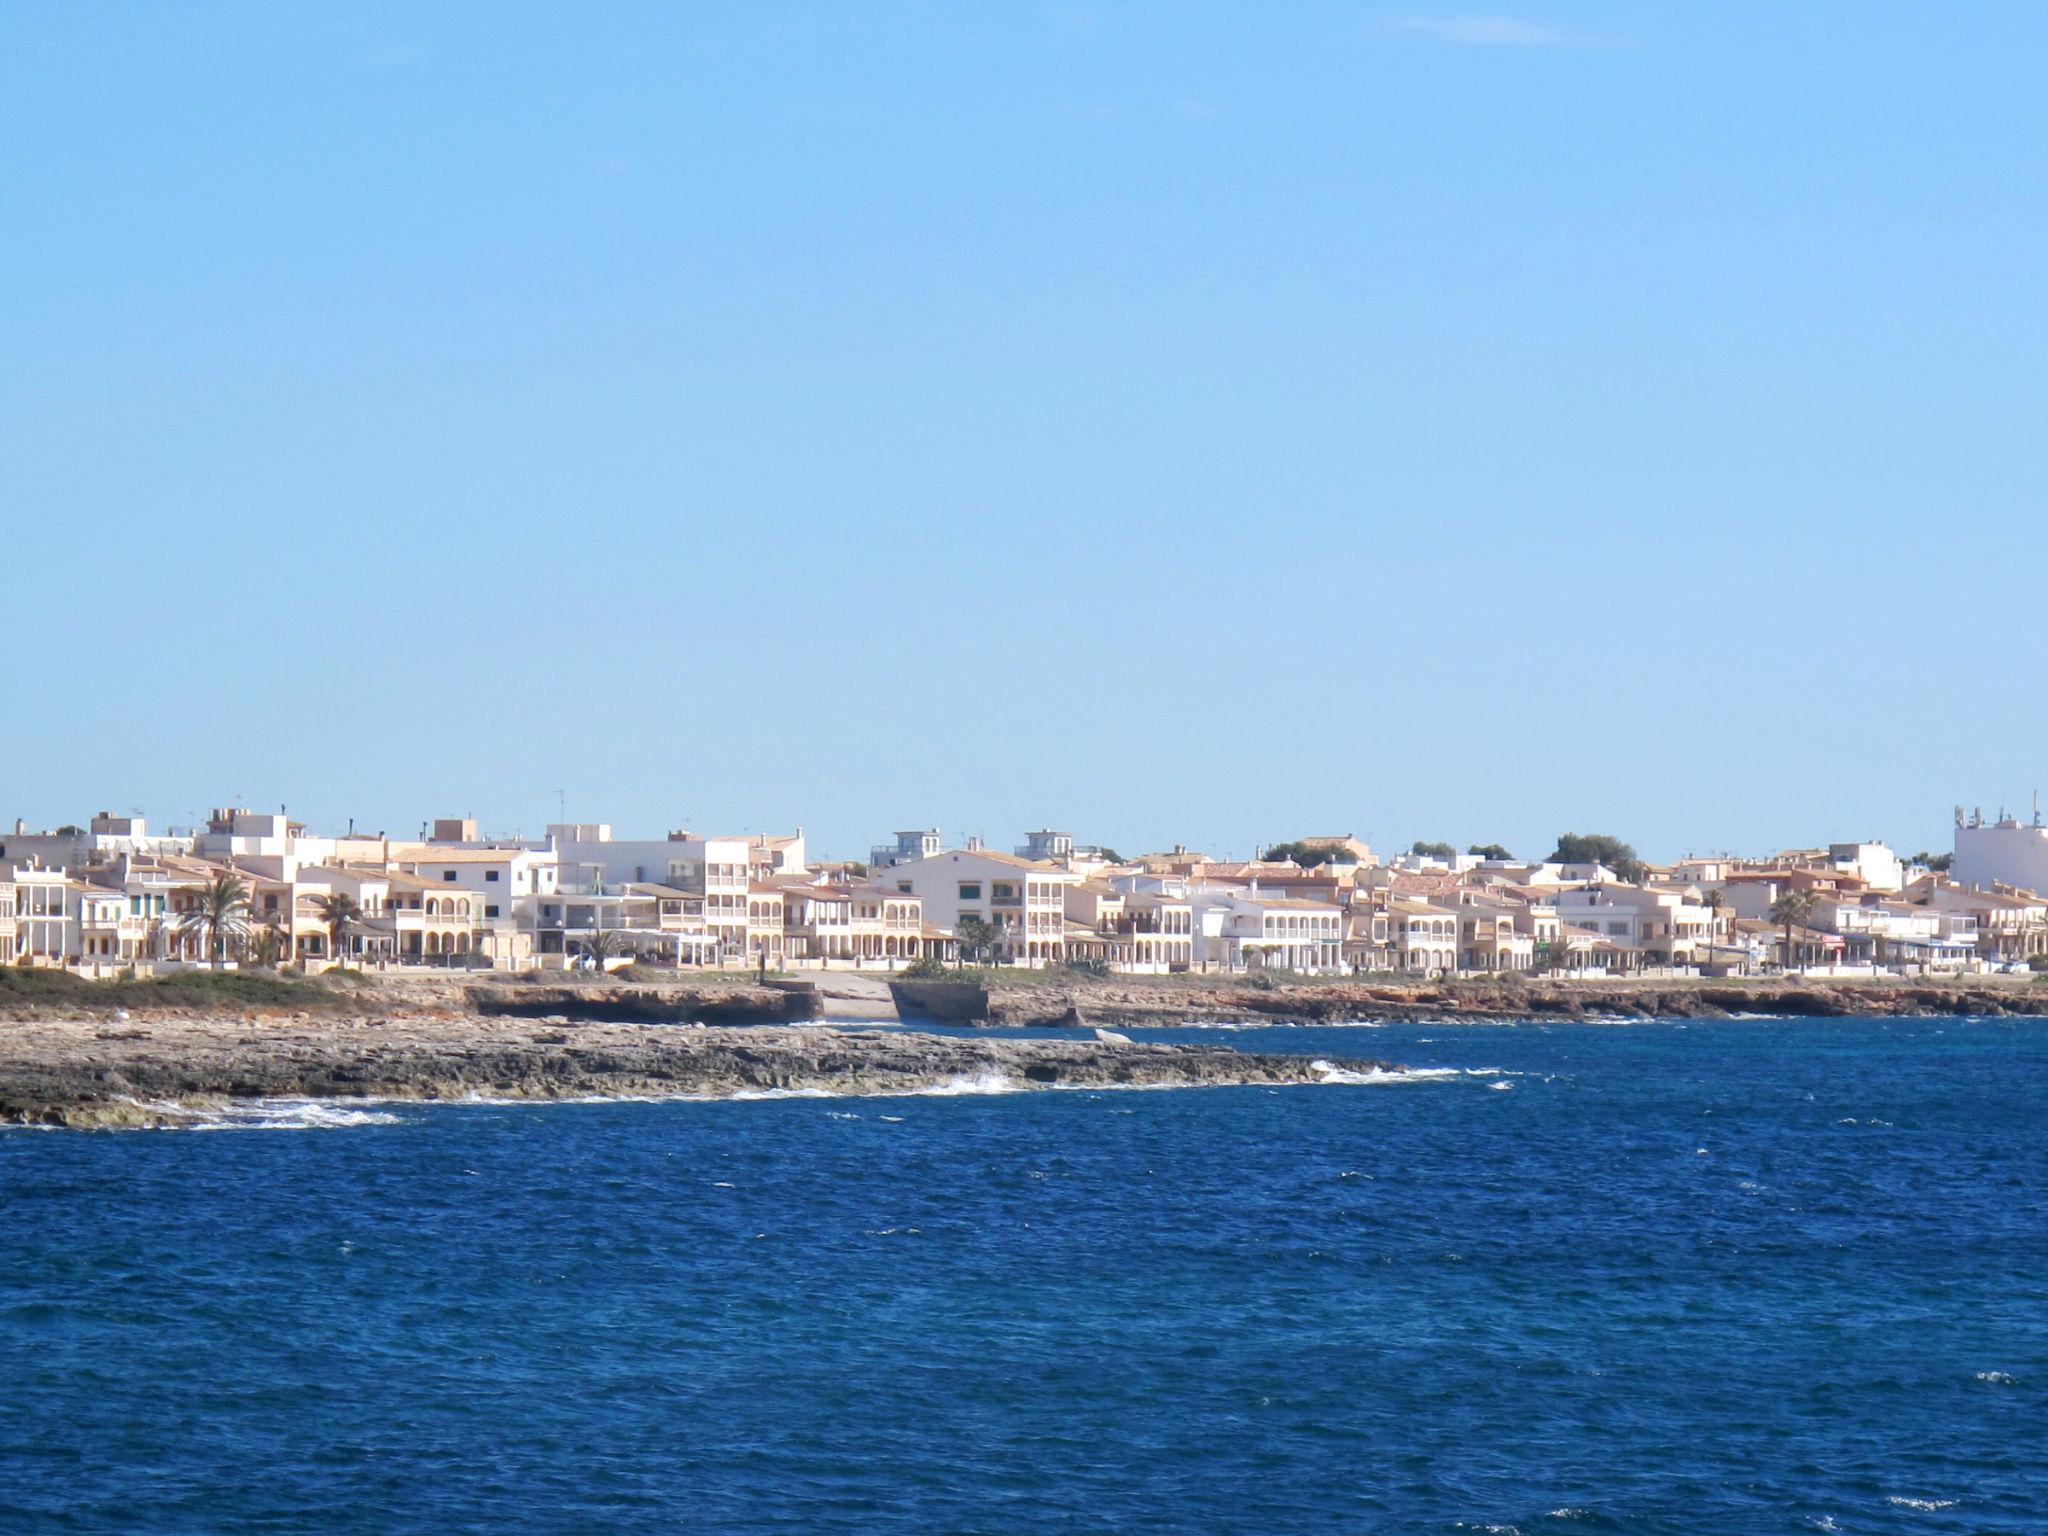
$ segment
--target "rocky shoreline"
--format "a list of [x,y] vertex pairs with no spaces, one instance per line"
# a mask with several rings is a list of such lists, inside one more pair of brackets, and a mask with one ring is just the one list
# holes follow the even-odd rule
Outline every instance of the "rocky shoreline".
[[[1309,1056],[1254,1055],[1212,1045],[935,1034],[915,1030],[921,1001],[935,1004],[925,1016],[993,1026],[1164,1026],[1224,1022],[1319,1024],[1353,1021],[1469,1022],[1905,1015],[2048,1016],[2048,990],[2028,977],[1872,982],[1805,980],[1634,982],[1254,983],[1238,978],[947,981],[921,995],[916,983],[890,987],[912,1028],[877,1031],[815,1025],[825,1002],[813,985],[736,979],[495,986],[446,975],[381,978],[347,987],[297,981],[282,986],[294,1006],[215,999],[144,1003],[147,992],[74,989],[43,1001],[0,1004],[0,1123],[94,1126],[161,1125],[240,1101],[270,1098],[406,1099],[717,1095],[778,1090],[848,1094],[914,1093],[973,1079],[1025,1087],[1117,1087],[1320,1081],[1325,1073]],[[1353,1071],[1385,1064],[1344,1062]]]
[[[1480,1023],[1535,1019],[1707,1019],[1745,1017],[2002,1016],[2048,1016],[2048,986],[2036,986],[2030,978],[1973,978],[1951,982],[1810,980],[1794,977],[1755,980],[1346,982],[1277,984],[1262,988],[1237,978],[1172,985],[1117,981],[1002,985],[987,989],[978,1022],[1009,1026],[1060,1025],[1156,1026],[1231,1021],[1313,1024],[1353,1021]],[[950,1016],[965,1022],[974,1014],[953,1001]]]
[[[718,1097],[771,1091],[871,1095],[1002,1088],[1119,1088],[1313,1083],[1327,1080],[1333,1064],[1303,1057],[1243,1054],[1221,1046],[1144,1044],[1118,1040],[1025,1039],[785,1026],[718,1027],[635,1023],[579,1024],[472,1018],[294,1019],[31,1020],[0,1025],[0,1123],[106,1128],[171,1126],[241,1102],[276,1098],[445,1100],[478,1097],[544,1101],[596,1097]],[[1367,1071],[1385,1064],[1347,1061],[1343,1069]]]

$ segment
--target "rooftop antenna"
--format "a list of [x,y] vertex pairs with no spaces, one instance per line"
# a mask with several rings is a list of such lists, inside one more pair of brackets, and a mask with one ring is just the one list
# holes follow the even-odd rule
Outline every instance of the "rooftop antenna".
[[2041,807],[2040,791],[2037,787],[2033,792],[2033,810],[2032,825],[2036,828],[2040,828],[2044,825]]
[[558,798],[558,819],[566,825],[566,802],[565,791],[559,788],[555,792]]

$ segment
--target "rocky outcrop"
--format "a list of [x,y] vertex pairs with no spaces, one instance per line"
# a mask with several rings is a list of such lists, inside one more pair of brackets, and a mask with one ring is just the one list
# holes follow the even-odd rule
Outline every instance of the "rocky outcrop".
[[[113,1027],[93,1022],[23,1022],[0,1027],[0,1122],[106,1127],[174,1124],[205,1108],[266,1097],[444,1099],[473,1096],[543,1100],[596,1096],[723,1096],[749,1091],[819,1091],[836,1094],[904,1094],[948,1087],[1111,1087],[1305,1083],[1323,1080],[1331,1065],[1302,1057],[1251,1055],[1216,1046],[927,1035],[908,1031],[866,1032],[819,1027],[690,1028],[672,1025],[415,1019],[200,1021],[168,1019]],[[1375,1063],[1344,1062],[1350,1070],[1370,1069]]]
[[2023,978],[1936,982],[1891,980],[1843,981],[1814,979],[1625,981],[1472,980],[1425,983],[1343,981],[1255,985],[1240,976],[1152,982],[1132,979],[1078,980],[1000,986],[990,991],[982,1022],[1009,1026],[1152,1025],[1229,1020],[1268,1020],[1278,1023],[1334,1023],[1355,1020],[1416,1022],[1513,1020],[1533,1018],[1714,1018],[1750,1014],[1804,1017],[1903,1015],[2048,1015],[2048,988]]

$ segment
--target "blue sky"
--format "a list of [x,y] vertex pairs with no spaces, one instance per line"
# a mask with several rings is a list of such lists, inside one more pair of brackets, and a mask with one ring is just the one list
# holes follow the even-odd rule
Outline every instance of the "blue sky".
[[2048,120],[2038,97],[2048,7],[1843,3],[1481,8],[1323,4],[618,4],[581,10],[494,2],[363,6],[14,4],[0,22],[0,572],[10,621],[0,813],[42,824],[137,804],[165,823],[229,799],[398,831],[447,811],[530,832],[567,810],[637,831],[805,826],[827,851],[856,853],[894,827],[931,824],[1004,842],[1045,823],[1130,850],[1180,840],[1227,853],[1305,831],[1489,841],[1540,854],[1560,829],[1615,831],[1654,856],[1864,836],[1942,847],[1953,801],[2020,802],[2048,770],[2035,661],[2048,392]]

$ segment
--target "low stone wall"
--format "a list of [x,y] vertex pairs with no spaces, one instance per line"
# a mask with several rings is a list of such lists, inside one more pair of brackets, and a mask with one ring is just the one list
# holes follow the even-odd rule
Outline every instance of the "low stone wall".
[[465,999],[472,1012],[487,1017],[647,1023],[779,1024],[807,1022],[823,1017],[823,1005],[815,987],[800,983],[783,983],[771,986],[732,987],[707,990],[658,986],[531,986],[516,988],[473,988]]
[[900,1016],[927,1018],[956,1023],[982,1022],[989,1017],[990,992],[981,985],[968,982],[891,980],[889,986]]

